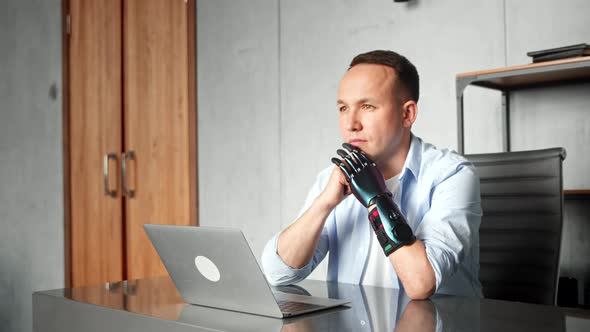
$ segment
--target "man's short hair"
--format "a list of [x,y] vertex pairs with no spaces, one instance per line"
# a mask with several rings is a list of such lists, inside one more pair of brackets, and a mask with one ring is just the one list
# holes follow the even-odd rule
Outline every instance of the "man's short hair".
[[405,57],[395,52],[386,50],[376,50],[357,55],[350,64],[349,69],[358,64],[378,64],[387,66],[393,68],[397,75],[397,82],[403,91],[405,96],[396,96],[407,100],[410,99],[417,102],[419,98],[419,78],[418,73],[414,65]]

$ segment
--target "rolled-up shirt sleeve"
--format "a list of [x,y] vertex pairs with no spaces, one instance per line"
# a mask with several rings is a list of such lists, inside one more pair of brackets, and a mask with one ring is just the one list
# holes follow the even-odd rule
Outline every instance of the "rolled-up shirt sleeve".
[[454,168],[446,178],[432,189],[430,210],[426,212],[416,231],[416,237],[423,242],[426,250],[427,257],[434,271],[436,279],[436,290],[455,273],[459,265],[464,260],[466,255],[470,255],[477,244],[479,228],[482,216],[479,179],[472,165],[465,163]]
[[328,244],[329,242],[326,228],[324,228],[321,234],[313,256],[306,265],[299,269],[295,269],[286,264],[278,254],[277,251],[277,244],[280,233],[276,234],[266,245],[262,254],[262,264],[267,279],[271,285],[275,286],[288,285],[296,283],[304,279],[319,265],[326,255],[328,251]]
[[[327,254],[329,246],[329,240],[327,227],[325,225],[320,235],[314,254],[308,263],[301,268],[295,269],[286,264],[278,254],[278,240],[280,232],[276,234],[268,241],[263,250],[261,258],[262,267],[265,275],[269,283],[274,286],[288,285],[296,283],[306,278],[321,262]],[[309,208],[315,199],[322,191],[325,185],[320,182],[320,174],[308,194],[305,203],[299,214],[298,218]],[[334,212],[332,211],[328,217],[326,224],[328,223]]]

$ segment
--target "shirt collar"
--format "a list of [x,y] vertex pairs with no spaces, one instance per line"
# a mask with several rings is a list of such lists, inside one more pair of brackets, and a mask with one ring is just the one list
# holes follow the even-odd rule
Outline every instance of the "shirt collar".
[[418,178],[420,170],[421,160],[422,140],[411,133],[410,143],[410,147],[402,170],[399,177],[400,181],[403,180],[407,172],[410,172],[416,180]]

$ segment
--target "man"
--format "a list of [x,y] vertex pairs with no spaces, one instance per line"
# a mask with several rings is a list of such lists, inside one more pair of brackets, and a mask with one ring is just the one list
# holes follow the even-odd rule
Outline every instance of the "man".
[[301,214],[298,219],[268,242],[262,254],[262,264],[270,284],[279,285],[295,283],[307,277],[330,251],[327,280],[333,281],[401,288],[413,299],[425,299],[436,293],[481,297],[481,286],[478,279],[479,265],[479,227],[481,219],[479,180],[472,165],[466,159],[451,151],[437,149],[412,134],[411,129],[418,113],[419,79],[415,67],[404,57],[392,51],[373,51],[356,56],[340,82],[338,92],[339,126],[348,151],[338,150],[342,160],[334,158],[336,165],[321,171],[309,193]]

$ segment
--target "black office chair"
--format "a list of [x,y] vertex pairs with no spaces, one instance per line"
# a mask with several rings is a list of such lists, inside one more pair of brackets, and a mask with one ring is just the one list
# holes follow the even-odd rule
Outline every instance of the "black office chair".
[[565,148],[553,148],[541,150],[484,154],[474,154],[464,156],[474,163],[480,177],[483,215],[480,230],[480,278],[486,298],[552,305],[556,303],[556,291],[559,274],[559,261],[562,227],[563,200],[562,189],[562,162],[566,156]]

